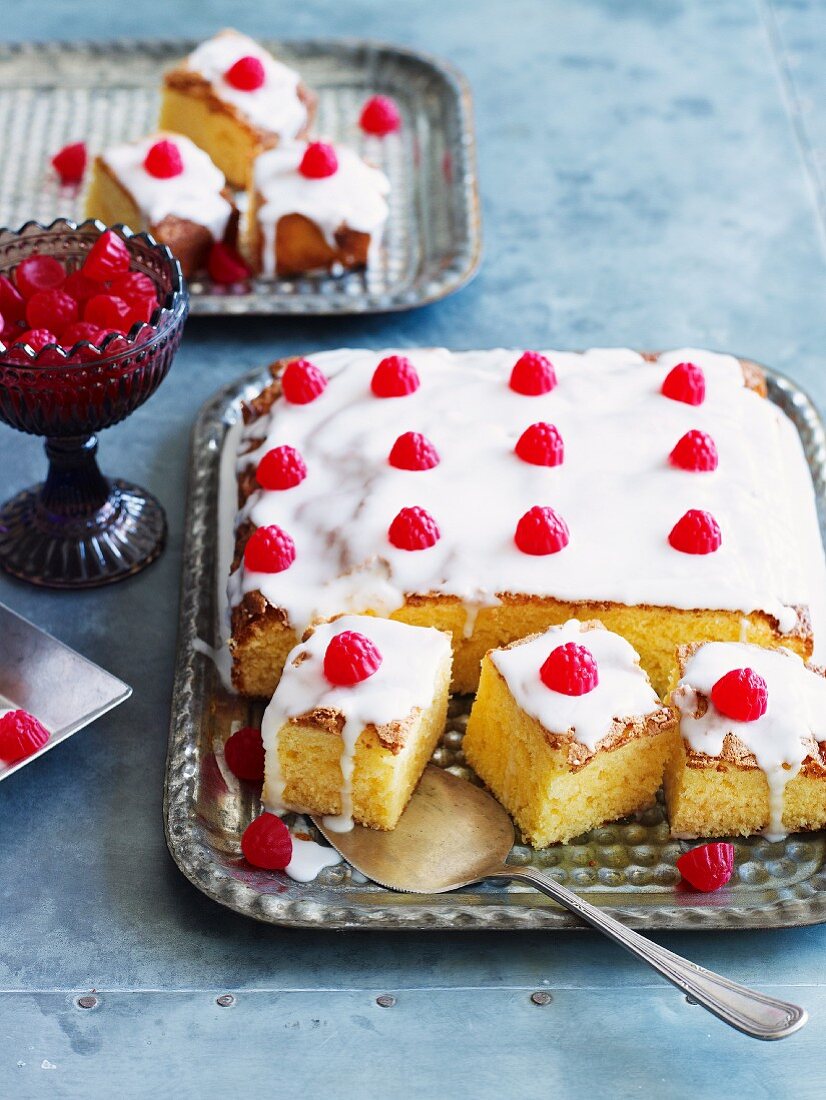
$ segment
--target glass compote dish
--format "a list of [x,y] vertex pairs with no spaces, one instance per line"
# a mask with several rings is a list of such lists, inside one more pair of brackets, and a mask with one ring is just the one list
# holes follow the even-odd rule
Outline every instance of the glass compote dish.
[[[157,291],[159,304],[148,323],[136,323],[127,335],[112,333],[97,347],[84,340],[67,350],[50,343],[35,353],[26,343],[0,344],[0,418],[16,429],[44,437],[49,466],[45,482],[21,492],[0,507],[0,568],[37,585],[65,588],[93,587],[127,578],[156,559],[166,543],[166,520],[162,507],[152,495],[128,481],[103,477],[96,460],[97,432],[120,421],[150,397],[167,374],[181,338],[189,300],[179,265],[167,247],[157,244],[150,235],[115,226],[113,231],[127,244],[132,270],[150,277]],[[0,230],[0,274],[9,276],[21,261],[36,254],[54,257],[70,272],[77,271],[106,227],[93,219],[79,224],[61,218],[46,227],[30,221],[18,231]]]

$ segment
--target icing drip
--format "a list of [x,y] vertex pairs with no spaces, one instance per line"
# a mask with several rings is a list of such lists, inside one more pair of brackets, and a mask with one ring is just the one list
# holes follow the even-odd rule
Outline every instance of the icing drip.
[[[780,839],[785,835],[782,818],[786,784],[797,775],[806,757],[811,754],[817,756],[817,742],[826,741],[826,680],[807,669],[800,658],[789,651],[774,651],[739,643],[706,643],[689,658],[682,678],[671,699],[681,712],[680,730],[683,738],[694,751],[712,757],[722,756],[726,734],[735,736],[753,757],[766,776],[769,788],[770,818],[766,834],[771,839]],[[768,706],[765,714],[754,722],[739,722],[720,713],[709,699],[713,685],[728,671],[747,667],[753,669],[767,682]],[[708,699],[708,708],[701,717],[696,717],[699,695]]]
[[327,867],[334,866],[341,862],[341,856],[333,849],[319,844],[314,841],[292,836],[293,851],[291,860],[285,870],[287,875],[294,880],[304,883],[313,881],[321,870]]
[[[641,667],[637,653],[627,641],[614,633],[601,629],[582,630],[582,624],[575,619],[561,626],[552,628],[530,641],[491,653],[491,660],[506,682],[519,707],[551,733],[562,734],[571,731],[576,740],[594,752],[602,739],[610,732],[615,722],[648,715],[662,707]],[[568,696],[548,688],[540,679],[540,668],[552,650],[568,642],[576,642],[590,651],[597,663],[599,682],[594,690],[579,696]]]

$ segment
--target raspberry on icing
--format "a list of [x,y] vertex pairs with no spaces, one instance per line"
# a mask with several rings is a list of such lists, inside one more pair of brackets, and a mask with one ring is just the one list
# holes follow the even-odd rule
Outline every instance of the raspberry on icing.
[[548,689],[570,696],[578,696],[589,693],[597,687],[599,680],[597,663],[592,654],[586,647],[573,642],[568,642],[557,647],[552,651],[541,667],[540,678]]
[[254,56],[247,55],[237,60],[224,74],[225,81],[237,90],[246,91],[253,91],[263,86],[265,79],[265,72],[263,64],[260,59]]
[[327,385],[328,380],[321,371],[306,359],[297,359],[290,362],[285,369],[281,377],[282,394],[287,401],[294,404],[309,404],[323,393]]
[[26,300],[39,291],[61,288],[65,280],[66,274],[61,263],[55,258],[38,254],[33,254],[20,262],[14,272],[15,284],[21,296]]
[[516,455],[525,462],[534,465],[551,467],[559,465],[564,461],[564,445],[558,429],[552,424],[545,422],[537,422],[528,427],[522,434],[517,442],[515,449]]
[[310,142],[307,147],[297,170],[306,178],[317,179],[329,177],[335,174],[338,169],[338,160],[334,149],[332,145],[320,142]]
[[225,760],[230,770],[237,778],[253,782],[263,782],[265,769],[265,753],[260,729],[252,727],[243,727],[233,733],[224,745]]
[[398,436],[390,452],[388,460],[391,466],[399,469],[411,471],[422,471],[435,468],[440,463],[440,456],[431,441],[421,433],[411,431]]
[[207,264],[207,270],[210,277],[213,281],[221,285],[229,285],[246,280],[250,274],[250,270],[238,253],[223,242],[217,240],[211,248]]
[[50,734],[34,716],[25,710],[17,709],[7,713],[0,718],[0,760],[10,765],[33,754],[45,745],[50,740]]
[[676,865],[683,879],[696,889],[705,892],[711,892],[718,889],[727,883],[733,875],[735,850],[733,844],[726,842],[714,842],[699,846],[681,855],[676,861]]
[[244,563],[246,569],[253,572],[272,573],[282,572],[289,568],[295,560],[296,552],[294,543],[291,537],[276,524],[256,528],[247,542],[244,553]]
[[380,361],[371,379],[371,389],[374,395],[380,398],[391,398],[407,396],[420,388],[420,379],[414,366],[407,357],[399,355],[392,355]]
[[147,173],[153,177],[162,179],[173,178],[183,173],[184,168],[183,161],[179,148],[172,140],[162,139],[151,146],[147,152],[144,161],[144,167]]
[[718,711],[736,721],[745,722],[755,721],[765,715],[768,705],[768,691],[766,681],[751,668],[742,668],[729,671],[714,684],[711,691],[711,699]]
[[402,508],[393,520],[388,531],[389,542],[396,548],[407,551],[415,551],[427,549],[435,545],[442,535],[434,518],[423,508],[416,506]]
[[35,292],[26,304],[26,321],[31,329],[47,329],[61,335],[64,329],[78,320],[78,305],[74,298],[61,289],[54,289]]
[[60,178],[62,184],[75,184],[81,181],[85,171],[87,160],[87,152],[85,143],[81,141],[64,146],[52,158],[51,163]]
[[535,351],[526,351],[518,360],[512,369],[509,385],[511,389],[520,394],[531,396],[538,396],[552,391],[557,384],[557,380],[554,367],[546,357]]
[[517,525],[515,533],[515,543],[521,552],[535,556],[543,556],[558,552],[568,545],[570,538],[569,530],[564,519],[550,507],[534,506],[522,516]]
[[251,822],[242,835],[241,844],[242,853],[247,861],[254,866],[267,870],[284,870],[292,860],[293,844],[290,832],[279,816],[266,812]]
[[714,441],[710,435],[698,430],[691,430],[681,437],[673,449],[669,457],[671,464],[685,470],[695,472],[710,472],[716,470],[718,463],[718,453]]
[[399,129],[401,124],[401,117],[397,106],[391,98],[381,95],[376,95],[367,100],[362,109],[359,120],[359,124],[365,133],[382,137]]
[[327,647],[323,661],[324,674],[330,683],[339,686],[352,686],[365,680],[376,673],[382,662],[382,656],[375,644],[367,637],[355,631],[343,631],[331,639]]
[[664,381],[661,390],[663,395],[673,400],[696,406],[702,404],[705,398],[705,377],[701,368],[689,362],[684,362],[677,365],[669,372]]
[[714,552],[721,546],[722,538],[720,529],[714,517],[708,512],[696,509],[690,509],[678,521],[672,529],[668,537],[669,544],[678,551],[689,554],[702,555]]
[[289,489],[301,483],[307,475],[306,465],[300,453],[291,446],[284,445],[268,450],[257,465],[256,480],[263,489],[276,491]]
[[89,278],[98,282],[105,282],[124,272],[128,271],[130,267],[130,255],[128,247],[120,237],[111,229],[107,229],[100,236],[88,254],[82,268],[83,273]]

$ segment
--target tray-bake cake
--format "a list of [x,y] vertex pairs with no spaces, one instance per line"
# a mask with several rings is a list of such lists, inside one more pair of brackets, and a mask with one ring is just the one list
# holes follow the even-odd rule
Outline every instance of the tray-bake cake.
[[789,832],[826,828],[826,680],[822,669],[807,665],[794,653],[738,643],[706,643],[682,647],[679,652],[678,681],[670,698],[680,717],[680,738],[665,773],[665,792],[672,833],[682,837],[748,835],[764,832],[777,839]]
[[668,709],[662,705],[630,644],[597,622],[580,623],[575,620],[487,654],[482,661],[481,678],[463,742],[466,759],[516,821],[531,844],[537,847],[568,840],[591,828],[638,810],[652,802],[661,784],[665,759],[673,747],[676,725]]
[[332,829],[348,829],[354,821],[379,829],[394,828],[444,728],[451,671],[451,640],[439,631],[373,617],[349,615],[317,626],[289,655],[282,678],[265,713],[261,729],[266,755],[263,801],[274,812],[292,809],[333,816],[326,822]]
[[731,357],[687,348],[648,358],[626,349],[533,353],[505,350],[453,353],[440,349],[409,349],[402,353],[343,350],[274,365],[275,381],[250,403],[238,461],[240,495],[235,562],[229,584],[234,682],[243,694],[267,696],[274,690],[287,655],[310,622],[346,611],[367,611],[449,631],[454,643],[454,691],[474,691],[483,653],[572,618],[597,618],[631,643],[659,693],[667,687],[677,645],[703,640],[741,640],[787,647],[808,658],[823,603],[824,565],[811,479],[794,425],[765,395],[761,372]]

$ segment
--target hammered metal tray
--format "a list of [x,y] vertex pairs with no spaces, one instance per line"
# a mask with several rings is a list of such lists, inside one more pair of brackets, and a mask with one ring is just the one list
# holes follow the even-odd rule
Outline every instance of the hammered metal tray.
[[[438,300],[463,286],[476,272],[482,251],[471,96],[466,79],[449,63],[412,51],[364,40],[314,40],[264,43],[280,58],[298,69],[320,98],[314,133],[351,145],[388,174],[392,187],[389,219],[379,259],[365,272],[275,280],[253,279],[241,289],[221,288],[206,278],[191,281],[191,314],[266,314],[299,315],[368,313],[408,309]],[[17,227],[32,219],[47,224],[59,216],[82,221],[82,189],[61,186],[49,166],[50,157],[67,142],[85,140],[93,153],[116,141],[135,138],[156,128],[162,71],[196,46],[194,41],[121,40],[96,43],[33,43],[0,45],[0,145],[4,153],[0,174],[0,226]],[[381,92],[396,99],[402,116],[401,132],[383,141],[365,136],[356,123],[365,98]]]
[[[224,690],[214,662],[203,654],[203,641],[214,645],[221,637],[226,609],[224,591],[229,549],[218,545],[222,454],[228,434],[237,432],[241,401],[256,394],[269,380],[268,372],[248,375],[218,392],[202,409],[193,429],[177,662],[165,790],[165,823],[168,846],[182,873],[210,898],[243,914],[269,923],[330,928],[453,929],[582,928],[577,919],[533,890],[517,884],[482,884],[451,894],[424,896],[397,894],[364,881],[345,864],[323,870],[314,882],[300,885],[283,875],[253,869],[240,857],[240,837],[248,822],[261,811],[258,796],[249,784],[240,784],[224,766],[222,746],[231,729],[260,723],[262,708]],[[800,834],[775,843],[759,837],[736,841],[736,869],[729,886],[708,896],[681,889],[674,861],[690,844],[670,839],[663,806],[659,803],[634,817],[596,829],[571,842],[537,852],[519,843],[508,861],[540,867],[632,927],[644,929],[728,929],[794,926],[826,922],[826,833]],[[770,399],[786,411],[799,430],[813,476],[822,533],[826,532],[826,432],[810,399],[785,377],[767,370]],[[458,774],[475,780],[463,760],[461,744],[469,700],[454,699],[447,728],[432,760]],[[225,450],[224,526],[232,513],[234,448]]]

